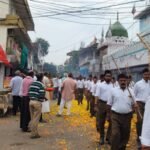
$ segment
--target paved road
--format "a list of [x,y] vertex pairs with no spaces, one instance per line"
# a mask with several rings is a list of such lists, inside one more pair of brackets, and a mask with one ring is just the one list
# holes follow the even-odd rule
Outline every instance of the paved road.
[[[42,138],[38,139],[30,139],[30,133],[22,133],[19,127],[19,114],[17,117],[9,116],[4,118],[0,118],[0,150],[99,150],[98,143],[99,135],[96,131],[95,126],[95,118],[90,118],[89,112],[86,111],[86,102],[84,101],[83,105],[79,106],[78,106],[76,101],[73,102],[72,113],[73,114],[69,117],[65,116],[66,111],[65,109],[64,116],[62,117],[56,117],[56,114],[58,110],[58,108],[55,101],[53,101],[51,105],[51,113],[43,115],[45,120],[47,120],[47,123],[45,123],[39,124],[39,132]],[[135,150],[137,149],[135,144],[136,138],[136,132],[135,127],[136,117],[134,117],[132,123],[132,131],[130,141],[127,150]],[[106,145],[101,148],[101,150],[109,150],[109,147]]]
[[9,116],[5,118],[0,118],[0,150],[54,150],[96,150],[97,145],[96,141],[98,138],[97,134],[95,130],[95,119],[91,119],[87,111],[85,111],[85,105],[81,106],[77,106],[75,101],[73,107],[73,112],[71,117],[64,116],[60,118],[56,117],[57,109],[58,109],[54,101],[52,105],[52,110],[50,114],[48,114],[44,115],[44,117],[47,121],[49,123],[39,124],[39,132],[42,137],[39,139],[30,139],[30,133],[23,133],[19,128],[19,114],[17,117]]

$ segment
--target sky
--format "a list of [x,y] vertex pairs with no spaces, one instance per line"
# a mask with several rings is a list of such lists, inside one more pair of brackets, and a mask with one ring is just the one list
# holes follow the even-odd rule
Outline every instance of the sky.
[[[117,12],[119,12],[119,20],[123,25],[124,27],[128,29],[129,37],[130,40],[137,40],[136,33],[140,32],[139,31],[139,25],[138,21],[133,19],[132,8],[135,4],[136,9],[136,13],[139,13],[145,6],[145,2],[137,2],[131,3],[136,0],[29,0],[29,3],[32,15],[34,19],[35,27],[35,32],[30,32],[31,39],[34,40],[39,37],[43,38],[50,43],[49,54],[44,58],[45,62],[53,63],[57,65],[64,64],[65,60],[68,58],[66,54],[72,50],[78,50],[81,42],[84,42],[86,47],[96,36],[99,40],[103,29],[105,34],[108,29],[111,20],[112,25],[117,19]],[[77,11],[79,10],[87,10],[89,11],[75,13],[67,14],[59,14],[63,12],[63,13],[67,11],[71,12],[72,11]],[[94,8],[101,8],[96,10],[88,10]],[[122,4],[123,5],[115,6],[114,5]],[[123,4],[128,2],[129,4]],[[54,14],[58,14],[54,16]]]

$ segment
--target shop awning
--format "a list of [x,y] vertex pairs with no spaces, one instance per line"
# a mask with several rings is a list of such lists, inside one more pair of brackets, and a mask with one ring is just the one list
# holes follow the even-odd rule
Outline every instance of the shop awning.
[[5,64],[6,65],[11,66],[7,58],[6,54],[3,49],[1,45],[0,46],[0,62]]

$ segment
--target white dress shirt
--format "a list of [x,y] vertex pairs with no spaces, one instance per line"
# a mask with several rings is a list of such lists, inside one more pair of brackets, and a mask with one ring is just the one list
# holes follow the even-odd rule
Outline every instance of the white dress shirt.
[[78,80],[77,83],[77,88],[79,88],[83,89],[84,88],[84,84],[83,80]]
[[58,87],[59,92],[61,92],[62,84],[63,80],[62,82],[62,79],[58,79],[58,83],[59,87],[58,85],[59,89]]
[[36,81],[37,81],[37,78],[34,74],[33,80]]
[[101,82],[103,83],[98,84],[96,88],[96,91],[95,96],[104,101],[107,102],[108,98],[110,94],[111,89],[113,88],[113,84],[111,82],[108,84],[105,82]]
[[85,84],[85,88],[88,89],[88,86],[89,80],[86,80],[84,84]]
[[99,86],[101,86],[99,85],[103,83],[103,81],[102,83],[99,79],[96,84],[95,95],[96,97],[96,91],[98,87]]
[[119,85],[118,81],[114,81],[116,82],[114,83],[113,84],[114,89],[115,87],[119,87]]
[[133,81],[131,81],[129,85],[130,88],[134,89],[135,82]]
[[94,83],[95,82],[91,81],[90,80],[88,89],[92,94],[92,87]]
[[[112,110],[118,113],[122,114],[126,114],[132,112],[132,106],[134,103],[132,99],[128,90],[128,89],[123,90],[119,87],[115,87],[117,88],[114,88],[111,90],[109,98],[107,104],[111,106],[111,110]],[[133,97],[134,98],[135,98],[133,90],[130,87],[129,89]]]
[[87,88],[87,80],[84,80],[84,88]]
[[53,87],[55,88],[59,87],[58,78],[53,78]]
[[89,90],[90,92],[91,86],[92,81],[88,80],[87,83],[87,90]]
[[148,82],[147,82],[143,79],[139,81],[135,84],[134,88],[134,92],[136,99],[136,101],[140,101],[146,103],[147,100],[150,95],[150,81]]
[[141,139],[141,143],[146,146],[150,146],[150,98],[149,96],[147,103],[146,101],[145,110],[143,122],[142,131]]
[[20,92],[20,90],[22,83],[23,79],[19,76],[16,76],[12,78],[10,82],[10,86],[12,90],[12,95],[15,96],[19,96]]
[[91,90],[92,96],[95,96],[96,92],[97,83],[94,83],[93,81],[92,85],[92,89]]

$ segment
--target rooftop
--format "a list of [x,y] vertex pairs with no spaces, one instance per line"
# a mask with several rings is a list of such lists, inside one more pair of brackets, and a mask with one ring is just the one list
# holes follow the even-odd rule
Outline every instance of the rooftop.
[[124,26],[119,22],[119,13],[117,13],[117,21],[112,25],[111,26],[111,21],[109,27],[109,28],[106,34],[106,38],[109,38],[113,36],[126,37],[128,37],[128,33]]
[[34,24],[32,16],[30,10],[29,5],[27,0],[14,0],[14,6],[16,7],[16,11],[17,13],[23,21],[23,23],[24,23],[27,30],[29,31],[33,31],[34,29]]
[[149,6],[146,8],[134,17],[136,18],[134,19],[141,19],[148,15],[150,15],[150,6]]

